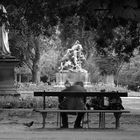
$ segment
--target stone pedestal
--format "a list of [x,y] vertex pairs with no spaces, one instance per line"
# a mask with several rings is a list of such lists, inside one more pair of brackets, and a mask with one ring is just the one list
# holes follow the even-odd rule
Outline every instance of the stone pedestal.
[[62,71],[64,72],[57,73],[56,76],[56,81],[57,85],[62,86],[63,86],[66,80],[69,80],[73,85],[74,82],[81,81],[83,82],[85,86],[89,84],[90,84],[89,75],[89,73],[84,72],[80,72],[66,71]]
[[19,61],[13,57],[9,58],[0,58],[0,95],[18,95],[17,91],[16,90],[15,78],[15,74],[14,69],[16,65],[17,65]]

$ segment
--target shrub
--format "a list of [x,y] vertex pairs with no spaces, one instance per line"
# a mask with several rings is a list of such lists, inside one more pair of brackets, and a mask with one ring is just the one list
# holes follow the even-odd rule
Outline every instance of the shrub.
[[[29,96],[28,96],[24,98],[19,97],[9,96],[1,96],[0,99],[0,108],[42,108],[43,106],[43,101],[42,97],[31,97],[29,92]],[[48,85],[47,85],[44,83],[42,83],[38,85],[30,83],[29,83],[20,84],[20,85],[18,89],[19,91],[23,90],[24,91],[56,91],[60,91],[65,87],[56,87]],[[108,91],[126,91],[126,88],[120,87],[113,87],[108,85],[102,84],[94,84],[94,85],[87,87],[87,91],[98,91],[106,89],[104,90]],[[58,101],[57,97],[47,97],[46,100],[46,107],[50,108],[54,108],[57,107]],[[31,94],[32,96],[32,93]]]
[[[1,96],[0,99],[0,108],[10,108],[8,109],[13,108],[41,108],[43,107],[43,103],[42,98],[30,98],[28,97],[24,99],[20,98],[22,97],[7,96]],[[46,99],[46,107],[50,108],[54,108],[57,107],[57,98],[51,97],[47,98]]]

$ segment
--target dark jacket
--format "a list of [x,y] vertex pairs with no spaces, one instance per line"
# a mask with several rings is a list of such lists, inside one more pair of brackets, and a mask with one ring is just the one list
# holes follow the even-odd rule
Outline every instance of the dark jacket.
[[[60,100],[60,103],[59,108],[61,109],[76,110],[81,110],[85,109],[85,98],[79,97],[60,97],[59,102]],[[85,88],[80,86],[81,85],[74,85],[72,86],[67,88],[62,91],[63,92],[86,92],[86,89]],[[61,99],[64,98],[63,100]]]

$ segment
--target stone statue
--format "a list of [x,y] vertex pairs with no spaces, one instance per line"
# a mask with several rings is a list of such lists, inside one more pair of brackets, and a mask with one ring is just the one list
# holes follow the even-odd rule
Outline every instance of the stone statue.
[[8,35],[9,32],[8,28],[9,24],[7,16],[7,12],[4,6],[0,4],[0,56],[4,57],[9,56],[10,56],[11,53],[9,48]]
[[83,54],[82,50],[83,50],[82,46],[79,42],[78,39],[74,44],[71,49],[68,49],[66,53],[62,59],[60,69],[59,67],[60,71],[61,72],[65,70],[75,71],[78,72],[78,71],[83,72],[87,72],[86,70],[82,68],[82,63],[85,59],[86,60]]

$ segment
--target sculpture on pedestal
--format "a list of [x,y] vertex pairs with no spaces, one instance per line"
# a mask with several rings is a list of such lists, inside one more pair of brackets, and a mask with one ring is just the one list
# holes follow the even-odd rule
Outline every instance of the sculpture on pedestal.
[[7,16],[7,12],[4,6],[0,4],[0,57],[3,57],[10,56],[11,53],[9,48],[8,35],[9,29],[8,28],[9,24]]
[[4,6],[0,4],[0,96],[4,95],[19,95],[19,93],[17,93],[17,88],[15,82],[15,72],[14,70],[17,65],[20,62],[13,56],[11,56],[11,53],[9,47],[8,37],[9,29],[8,30],[9,24],[7,14],[7,12]]
[[78,81],[81,81],[85,84],[83,85],[88,85],[90,83],[89,80],[89,73],[82,67],[84,62],[86,61],[86,59],[83,53],[83,49],[82,46],[78,40],[77,40],[71,48],[67,50],[66,54],[64,56],[61,61],[61,64],[59,68],[60,71],[56,74],[56,81],[57,85],[62,86],[63,86],[67,79],[70,83],[74,83]]
[[68,49],[66,53],[62,59],[61,64],[60,68],[59,66],[60,72],[64,71],[68,71],[81,72],[87,72],[86,70],[82,68],[82,64],[84,60],[85,61],[86,60],[84,54],[83,56],[83,51],[82,53],[83,49],[82,46],[78,40],[74,43],[74,44],[71,49]]

